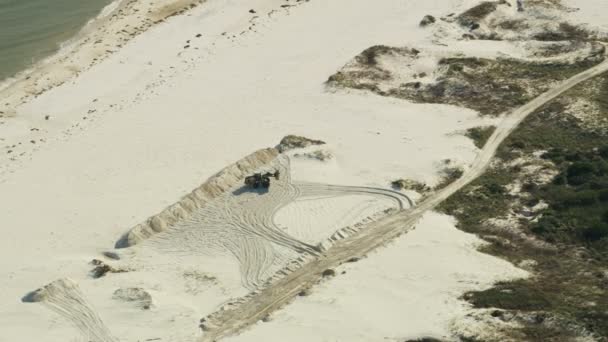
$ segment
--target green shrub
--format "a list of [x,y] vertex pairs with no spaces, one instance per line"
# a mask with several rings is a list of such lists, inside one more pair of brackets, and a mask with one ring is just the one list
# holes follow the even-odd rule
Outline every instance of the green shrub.
[[494,182],[490,183],[485,185],[485,186],[488,191],[492,194],[502,194],[505,192],[505,188],[499,184]]
[[474,292],[468,292],[465,296],[476,308],[491,308],[495,307],[510,310],[521,310],[526,311],[547,309],[551,307],[551,303],[545,298],[542,292],[529,286],[523,282],[513,282],[509,283],[498,283],[495,287],[484,291]]
[[461,177],[464,173],[464,172],[461,168],[457,167],[448,167],[442,171],[443,175],[442,176],[442,180],[435,186],[434,190],[439,190],[444,188]]
[[468,129],[465,135],[471,139],[472,139],[476,147],[482,149],[488,140],[495,130],[497,128],[494,126],[487,126],[483,127],[475,127]]
[[489,15],[497,9],[498,2],[488,1],[484,1],[473,7],[464,12],[458,16],[458,21],[460,25],[468,27],[474,24],[483,19]]
[[599,191],[599,193],[598,197],[601,202],[608,202],[608,189],[604,189],[604,190]]
[[561,199],[562,203],[565,207],[574,206],[587,206],[595,204],[597,201],[597,195],[595,191],[590,190],[588,191],[582,191],[569,194]]
[[532,232],[538,235],[545,236],[553,234],[558,229],[557,225],[554,224],[554,222],[546,220],[541,220],[531,228]]
[[595,241],[599,240],[608,236],[608,223],[603,222],[601,223],[597,223],[589,227],[584,230],[583,234],[586,239],[591,241]]
[[586,162],[576,162],[574,163],[568,167],[567,171],[568,177],[591,173],[594,173],[595,169],[594,165],[592,163]]
[[511,148],[516,149],[524,149],[526,146],[525,142],[524,142],[520,140],[513,140],[509,145]]
[[576,185],[580,185],[585,183],[589,181],[593,176],[596,170],[594,164],[587,162],[575,162],[567,168],[567,179],[569,184]]
[[602,158],[607,159],[608,159],[608,145],[606,145],[599,149],[599,154]]
[[[561,318],[552,325],[541,324],[537,321],[524,324],[524,337],[513,340],[548,341],[571,341],[579,334],[579,327],[601,338],[608,335],[608,298],[606,292],[608,278],[605,274],[608,255],[608,133],[581,128],[579,121],[569,114],[568,104],[580,98],[604,102],[603,112],[608,118],[608,75],[603,75],[603,94],[598,94],[597,79],[582,84],[538,110],[524,121],[499,148],[497,156],[506,163],[491,167],[481,176],[441,205],[442,210],[457,217],[460,229],[488,237],[490,244],[482,250],[500,256],[516,264],[523,260],[532,259],[536,261],[535,276],[527,280],[498,284],[492,289],[466,294],[465,298],[477,307],[496,308],[507,310],[541,310]],[[551,243],[556,242],[554,251],[500,233],[493,227],[484,223],[491,218],[502,217],[515,205],[524,204],[531,207],[539,199],[550,206],[542,211],[538,221],[519,220],[523,231]],[[524,157],[545,149],[542,158],[553,162],[559,172],[552,182],[534,186],[526,184],[525,174],[505,165],[517,158]],[[492,194],[493,182],[504,187],[516,180],[523,182],[526,196],[518,196],[519,202],[514,202],[510,193]]]

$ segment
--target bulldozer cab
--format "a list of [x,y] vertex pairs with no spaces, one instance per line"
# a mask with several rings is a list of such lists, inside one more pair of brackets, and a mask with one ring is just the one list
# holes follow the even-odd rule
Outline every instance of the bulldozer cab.
[[252,175],[246,177],[244,183],[248,186],[256,189],[260,187],[269,188],[271,183],[270,178],[272,177],[278,180],[280,176],[280,173],[277,169],[273,172],[259,173],[255,173]]

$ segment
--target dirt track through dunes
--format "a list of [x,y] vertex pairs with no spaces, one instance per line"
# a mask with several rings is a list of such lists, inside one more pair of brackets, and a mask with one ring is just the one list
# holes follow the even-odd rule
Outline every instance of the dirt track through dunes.
[[22,299],[22,302],[41,303],[53,311],[62,316],[75,326],[81,334],[84,341],[91,342],[116,342],[118,340],[112,336],[110,332],[90,305],[84,298],[77,284],[69,279],[59,279],[29,294]]
[[252,189],[240,184],[209,202],[203,207],[196,211],[187,219],[177,223],[166,231],[158,234],[143,243],[141,247],[149,247],[162,253],[178,255],[231,255],[238,260],[241,269],[242,285],[251,290],[255,289],[266,281],[289,262],[299,257],[320,256],[320,247],[313,244],[304,242],[290,235],[277,225],[275,218],[277,212],[300,197],[313,195],[346,196],[354,194],[390,199],[395,208],[402,209],[411,203],[407,196],[390,190],[361,187],[335,186],[316,184],[294,184],[291,180],[288,157],[281,155],[272,163],[259,171],[280,171],[280,180],[272,180],[270,189]]
[[468,171],[459,179],[440,191],[433,194],[417,206],[410,210],[405,210],[371,223],[367,227],[348,237],[338,241],[321,256],[290,272],[267,287],[248,297],[241,304],[216,312],[205,319],[205,333],[200,341],[216,341],[239,332],[267,316],[274,311],[285,305],[301,291],[311,287],[320,279],[324,270],[333,268],[345,262],[351,257],[364,255],[376,248],[385,244],[413,227],[426,211],[431,209],[478,177],[485,171],[501,142],[530,114],[540,107],[581,82],[608,71],[608,60],[563,82],[521,107],[507,114],[488,141]]

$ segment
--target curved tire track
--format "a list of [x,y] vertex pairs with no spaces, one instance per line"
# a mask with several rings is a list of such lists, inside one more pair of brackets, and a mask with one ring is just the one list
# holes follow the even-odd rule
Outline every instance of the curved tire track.
[[23,302],[40,303],[69,321],[81,333],[82,337],[85,341],[96,342],[117,342],[118,340],[113,336],[92,307],[85,299],[77,284],[71,280],[66,278],[57,280],[25,296],[22,300]]
[[413,207],[415,204],[410,198],[403,193],[382,188],[372,187],[351,186],[335,185],[312,183],[298,183],[298,185],[302,190],[302,194],[307,196],[316,195],[333,195],[340,194],[345,195],[360,194],[365,195],[384,196],[393,199],[398,205],[400,209],[404,209],[407,207]]

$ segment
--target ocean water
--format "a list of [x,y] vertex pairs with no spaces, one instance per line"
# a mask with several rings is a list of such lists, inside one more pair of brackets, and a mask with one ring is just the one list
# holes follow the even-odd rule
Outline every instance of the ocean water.
[[113,0],[0,0],[0,81],[5,79],[29,67],[34,63],[50,55],[59,49],[61,43],[70,39],[91,19],[95,17],[108,4]]

